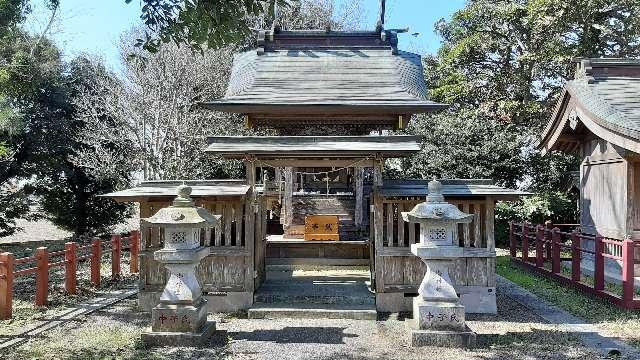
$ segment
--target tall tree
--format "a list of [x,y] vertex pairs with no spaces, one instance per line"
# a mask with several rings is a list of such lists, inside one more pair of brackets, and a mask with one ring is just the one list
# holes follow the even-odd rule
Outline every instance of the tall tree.
[[[90,169],[95,177],[110,176],[120,169],[127,169],[147,179],[202,179],[240,177],[244,175],[241,162],[224,161],[203,152],[208,136],[252,134],[252,130],[244,129],[244,121],[237,115],[215,112],[199,108],[198,103],[223,96],[228,82],[234,53],[252,46],[255,36],[242,39],[241,43],[217,49],[206,49],[201,53],[193,53],[190,49],[173,44],[163,44],[154,55],[133,46],[131,39],[138,37],[139,31],[135,31],[122,39],[121,52],[124,67],[123,80],[119,81],[114,74],[105,74],[93,84],[94,89],[77,98],[78,117],[87,126],[78,139],[85,144],[85,150],[75,155],[76,164]],[[361,1],[356,1],[337,11],[330,0],[304,0],[284,9],[279,16],[282,28],[296,29],[339,28],[358,27],[362,20]],[[131,52],[147,59],[143,62],[128,57]],[[114,122],[102,120],[106,116],[112,118]]]
[[[516,184],[540,193],[539,199],[546,201],[545,206],[529,206],[527,211],[517,212],[532,214],[543,208],[546,215],[566,218],[567,214],[554,214],[553,211],[564,211],[575,206],[569,195],[561,193],[571,181],[571,171],[577,169],[577,159],[561,154],[554,154],[541,158],[535,147],[539,134],[548,120],[560,90],[574,70],[572,59],[583,57],[640,57],[640,2],[635,0],[472,0],[448,21],[442,20],[436,24],[436,31],[443,39],[439,52],[425,61],[425,72],[433,100],[452,104],[451,109],[421,124],[417,120],[412,131],[427,136],[427,145],[416,161],[409,162],[406,171],[467,177],[490,176],[500,183],[512,186]],[[548,203],[555,201],[563,202],[562,210],[552,210]],[[448,131],[462,136],[442,136]],[[536,200],[532,204],[542,204]]]
[[[136,44],[151,53],[157,52],[163,44],[171,42],[178,45],[183,44],[202,51],[206,48],[215,49],[230,44],[242,42],[252,31],[253,20],[258,17],[263,17],[273,13],[276,5],[283,7],[289,4],[290,0],[211,0],[203,1],[181,0],[141,0],[143,4],[141,18],[148,30],[143,37],[138,38]],[[124,0],[129,4],[133,0]]]

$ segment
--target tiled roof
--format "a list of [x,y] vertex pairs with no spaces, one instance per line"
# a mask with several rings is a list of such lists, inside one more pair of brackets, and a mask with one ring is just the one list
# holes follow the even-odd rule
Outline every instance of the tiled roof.
[[576,79],[568,82],[566,87],[570,94],[576,97],[580,104],[596,117],[592,119],[605,128],[640,140],[640,61],[636,60],[608,59],[592,59],[588,61],[591,66],[584,74],[580,74]]
[[[493,184],[492,180],[484,179],[444,179],[440,180],[443,185],[443,194],[447,197],[476,197],[493,196],[498,200],[502,198],[514,199],[518,197],[532,195],[531,193],[523,191],[501,187]],[[385,180],[381,192],[383,196],[391,197],[400,196],[424,196],[428,195],[428,180]]]
[[188,180],[184,181],[176,180],[170,180],[168,181],[145,181],[132,188],[102,195],[100,196],[112,198],[118,201],[139,201],[143,199],[154,198],[163,198],[172,199],[177,196],[177,186],[183,183],[192,187],[191,197],[195,198],[211,196],[242,196],[247,194],[251,187],[243,180]]
[[207,108],[233,112],[235,107],[246,113],[247,106],[327,106],[350,107],[396,107],[407,113],[423,112],[446,106],[426,99],[426,89],[420,55],[398,51],[392,45],[375,43],[377,35],[364,33],[351,40],[344,40],[345,34],[329,33],[323,34],[303,32],[291,32],[281,40],[276,36],[264,52],[251,50],[236,55],[228,88],[224,98],[203,104]]

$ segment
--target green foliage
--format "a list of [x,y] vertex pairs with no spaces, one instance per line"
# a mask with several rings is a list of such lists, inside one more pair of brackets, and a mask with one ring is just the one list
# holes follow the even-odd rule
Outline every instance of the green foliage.
[[491,178],[503,185],[513,187],[522,176],[524,167],[519,155],[524,141],[523,137],[514,134],[513,125],[499,122],[473,111],[465,110],[459,111],[447,112],[433,116],[418,119],[413,121],[409,131],[415,134],[424,136],[425,140],[420,153],[405,161],[405,167],[409,169],[404,176],[429,178],[435,176],[441,178]]
[[497,211],[497,228],[503,235],[508,220],[577,222],[576,196],[569,191],[580,160],[567,154],[548,154],[543,158],[535,148],[535,144],[550,116],[565,80],[573,75],[572,59],[580,57],[640,57],[640,3],[636,0],[473,0],[453,15],[450,21],[440,20],[436,25],[436,32],[444,39],[437,55],[425,58],[425,73],[432,100],[452,104],[451,111],[417,120],[409,131],[426,136],[425,148],[416,158],[404,163],[403,172],[427,176],[492,178],[502,185],[517,186],[536,193],[536,197],[514,204],[501,204]]
[[[32,205],[36,202],[52,221],[79,236],[103,230],[107,227],[121,221],[126,212],[126,207],[96,196],[114,189],[114,180],[98,181],[87,174],[83,168],[74,165],[69,159],[78,148],[80,144],[74,140],[75,135],[84,125],[74,118],[75,109],[73,104],[75,89],[89,75],[73,64],[69,67],[62,61],[60,51],[46,38],[32,36],[19,29],[17,22],[6,26],[0,36],[0,87],[0,181],[3,190],[0,194],[0,202],[3,206],[0,218],[0,235],[8,235],[16,230],[15,218],[29,219],[34,215]],[[4,13],[0,14],[1,19],[10,17],[19,22],[29,9],[21,3],[20,16]],[[51,1],[52,6],[57,6],[57,1]]]
[[[28,195],[23,189],[15,187],[10,184],[6,184],[0,188],[0,220],[0,237],[8,236],[14,233],[17,229],[15,221],[16,218],[24,218],[29,213],[32,202]],[[35,218],[32,215],[31,218]]]
[[[136,45],[151,53],[157,52],[162,44],[173,42],[178,45],[183,44],[200,51],[205,48],[216,49],[228,44],[240,42],[252,33],[251,20],[266,13],[272,14],[276,2],[281,6],[288,6],[289,0],[247,0],[235,1],[221,0],[199,1],[171,0],[141,0],[143,4],[141,18],[148,30],[143,39],[138,39]],[[133,0],[125,0],[127,4]]]
[[548,220],[558,224],[567,223],[571,224],[576,223],[579,216],[577,204],[578,199],[576,193],[569,193],[558,191],[553,192],[541,192],[532,196],[523,198],[519,201],[515,202],[499,202],[496,207],[495,211],[496,217],[496,244],[503,246],[508,246],[508,240],[509,222],[514,221],[518,222],[525,221],[538,224],[541,224]]

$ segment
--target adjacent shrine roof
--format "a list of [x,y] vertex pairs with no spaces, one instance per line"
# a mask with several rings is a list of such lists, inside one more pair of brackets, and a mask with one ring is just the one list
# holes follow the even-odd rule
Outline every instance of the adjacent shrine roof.
[[585,59],[579,64],[575,79],[567,82],[553,115],[544,132],[540,146],[543,152],[558,150],[571,152],[579,150],[580,142],[578,136],[587,130],[595,135],[623,148],[636,152],[640,152],[640,60],[628,59]]
[[259,49],[247,51],[236,55],[228,88],[224,98],[201,104],[206,108],[222,111],[250,114],[255,113],[343,114],[349,113],[402,114],[424,113],[447,106],[427,100],[420,55],[396,50],[397,38],[393,32],[335,32],[313,31],[284,31],[276,33],[261,33],[264,38],[258,41]]
[[169,181],[144,181],[132,188],[102,195],[104,197],[108,197],[120,202],[128,202],[147,201],[151,198],[158,198],[171,200],[177,196],[176,187],[183,183],[192,187],[192,192],[190,197],[195,198],[218,196],[244,196],[249,192],[250,186],[243,180],[187,180],[183,181],[177,180]]
[[227,158],[243,158],[248,154],[260,157],[282,158],[287,157],[359,157],[379,154],[384,157],[398,157],[412,154],[419,151],[422,138],[418,136],[223,136],[208,138],[209,145],[205,151],[211,153],[220,154]]
[[[523,196],[533,195],[528,192],[501,187],[494,184],[492,180],[488,179],[444,179],[439,181],[443,184],[442,193],[447,197],[480,197],[491,196],[498,200],[514,200]],[[428,195],[428,180],[385,180],[381,189],[381,194],[386,197],[407,196],[424,196]]]

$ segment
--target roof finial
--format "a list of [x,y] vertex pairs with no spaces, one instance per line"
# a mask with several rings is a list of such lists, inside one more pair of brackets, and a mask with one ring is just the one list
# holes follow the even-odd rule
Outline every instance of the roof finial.
[[377,24],[376,29],[377,31],[381,31],[384,30],[385,18],[385,7],[386,1],[384,0],[380,0],[380,17]]

